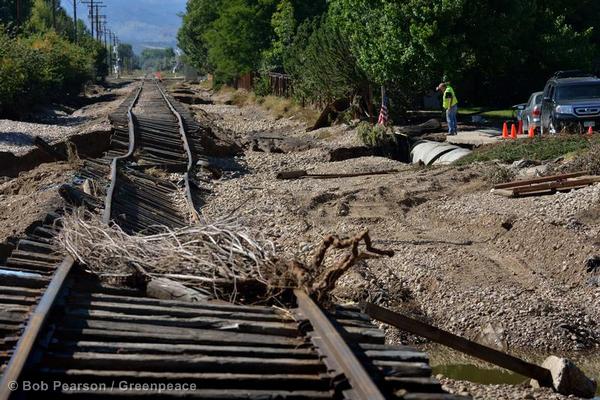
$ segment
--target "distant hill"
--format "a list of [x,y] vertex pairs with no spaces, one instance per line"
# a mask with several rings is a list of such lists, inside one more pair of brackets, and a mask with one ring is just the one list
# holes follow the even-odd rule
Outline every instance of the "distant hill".
[[[186,0],[102,0],[107,7],[100,12],[107,15],[110,29],[120,37],[121,41],[132,44],[136,53],[140,53],[145,47],[176,47],[176,35],[182,19],[177,15],[185,10]],[[78,8],[78,18],[86,16],[85,21],[89,26],[89,18],[87,18],[87,7],[80,4]],[[72,14],[72,0],[62,0],[62,5]]]

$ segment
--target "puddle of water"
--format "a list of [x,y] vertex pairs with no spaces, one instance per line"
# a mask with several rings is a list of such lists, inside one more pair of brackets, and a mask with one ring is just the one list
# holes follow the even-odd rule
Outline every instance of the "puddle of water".
[[[430,362],[433,371],[433,375],[440,374],[452,379],[468,381],[481,384],[509,384],[514,385],[527,382],[529,378],[498,367],[444,347],[436,345],[426,345],[421,348],[428,353],[430,357]],[[596,380],[596,382],[600,382],[600,352],[593,353],[557,354],[555,355],[568,358],[574,362],[587,376]],[[515,354],[515,355],[528,361],[540,365],[547,356],[539,354]],[[596,394],[600,396],[600,384]],[[600,397],[593,398],[600,400]]]
[[503,370],[495,369],[489,369],[470,364],[447,364],[443,365],[437,365],[432,367],[433,375],[440,374],[455,380],[464,380],[476,383],[485,384],[505,384],[516,385],[526,382],[528,378],[518,374]]

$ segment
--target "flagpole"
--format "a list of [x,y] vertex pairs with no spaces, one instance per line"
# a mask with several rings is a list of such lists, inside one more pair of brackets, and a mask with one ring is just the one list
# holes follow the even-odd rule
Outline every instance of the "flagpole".
[[386,90],[384,85],[382,85],[381,88],[381,107],[379,116],[378,121],[378,125],[382,125],[383,126],[387,125],[388,120],[389,116],[388,103],[386,95]]

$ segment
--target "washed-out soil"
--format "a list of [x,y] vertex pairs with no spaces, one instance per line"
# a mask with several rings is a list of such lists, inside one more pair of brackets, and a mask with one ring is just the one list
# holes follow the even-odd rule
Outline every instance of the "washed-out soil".
[[[600,200],[600,185],[548,196],[509,199],[492,194],[487,177],[493,163],[463,166],[417,167],[383,157],[342,150],[362,147],[354,128],[342,125],[307,133],[305,126],[295,119],[278,118],[256,105],[237,107],[214,97],[214,104],[191,106],[199,113],[207,115],[241,144],[257,137],[305,139],[311,146],[272,152],[246,145],[243,156],[220,160],[223,176],[209,185],[211,192],[202,213],[209,219],[232,215],[253,226],[261,226],[283,256],[307,258],[328,233],[351,236],[368,227],[376,247],[394,250],[395,256],[357,264],[340,279],[332,297],[339,302],[371,301],[429,323],[456,334],[506,351],[539,356],[580,354],[584,356],[600,350],[600,271],[586,268],[588,258],[600,254],[600,221],[596,206]],[[277,180],[277,172],[302,169],[313,174],[336,174],[388,170],[398,171],[392,174],[330,179]],[[530,393],[517,387],[487,392],[463,385],[478,398],[495,399],[494,394],[513,393],[508,398],[544,398],[545,392]],[[383,325],[390,343],[421,344],[425,340]],[[344,154],[332,159],[332,154]]]

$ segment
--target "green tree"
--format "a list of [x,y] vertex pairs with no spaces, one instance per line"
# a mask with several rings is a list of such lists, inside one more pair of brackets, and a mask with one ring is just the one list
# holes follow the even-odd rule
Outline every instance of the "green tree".
[[220,82],[229,82],[240,76],[257,70],[261,62],[261,54],[270,44],[272,28],[270,22],[274,7],[273,2],[268,0],[225,0],[218,17],[212,24],[210,29],[203,35],[208,47],[208,62],[214,71],[216,80]]
[[[30,0],[3,0],[0,4],[0,24],[4,25],[7,30],[12,30],[12,28],[25,23],[29,17],[31,11],[32,1]],[[18,4],[20,8],[16,8]]]
[[121,43],[118,47],[118,53],[125,71],[130,72],[137,67],[136,62],[136,57],[131,44]]
[[349,50],[350,46],[344,35],[324,16],[311,21],[307,21],[299,27],[295,40],[285,53],[284,61],[285,69],[293,78],[295,95],[304,99],[329,103],[337,99],[350,98],[363,91],[368,85],[366,76],[357,64],[356,59]]
[[176,56],[174,51],[172,48],[160,49],[151,49],[147,48],[142,51],[140,58],[140,62],[142,69],[152,71],[163,71],[170,70],[173,65],[174,65]]
[[271,25],[274,35],[270,48],[264,51],[263,56],[263,68],[268,71],[271,71],[282,67],[283,63],[283,55],[286,48],[292,43],[294,35],[296,31],[296,22],[293,4],[291,0],[281,0],[277,6],[276,12],[271,16]]
[[390,86],[395,89],[396,95],[409,99],[431,87],[445,76],[453,80],[464,100],[469,99],[475,102],[497,104],[513,101],[540,87],[553,70],[573,67],[588,68],[597,51],[588,22],[575,26],[567,22],[574,11],[565,8],[566,0],[408,0],[401,2],[386,0],[331,0],[330,7],[332,19],[349,38],[352,51],[356,56],[359,65],[373,82]]
[[178,41],[178,45],[185,53],[189,62],[200,71],[206,72],[210,69],[208,61],[208,48],[204,37],[205,33],[209,30],[212,24],[219,16],[219,11],[224,0],[189,0],[186,7],[186,11],[182,16],[182,25],[177,35]]

